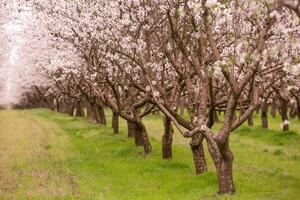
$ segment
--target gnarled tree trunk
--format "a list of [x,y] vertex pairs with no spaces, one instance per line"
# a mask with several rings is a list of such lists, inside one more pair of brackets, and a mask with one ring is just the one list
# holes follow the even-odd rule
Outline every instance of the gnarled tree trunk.
[[102,125],[106,125],[106,118],[103,107],[102,106],[97,104],[98,103],[92,103],[91,106],[91,120],[92,120],[97,123]]
[[105,112],[103,106],[102,106],[98,104],[97,105],[100,119],[99,123],[102,125],[106,125],[106,121],[107,123]]
[[262,128],[267,129],[268,129],[268,120],[267,115],[268,107],[266,102],[264,102],[262,103],[261,112]]
[[288,111],[288,102],[287,100],[282,98],[281,101],[281,116],[283,124],[283,131],[287,131],[289,130],[289,126]]
[[78,117],[84,117],[84,111],[82,106],[82,102],[80,101],[76,101],[76,107],[75,116]]
[[298,104],[297,102],[297,114],[299,121],[300,119],[300,100]]
[[119,117],[118,113],[114,112],[113,111],[112,120],[112,127],[114,131],[114,133],[119,133]]
[[87,102],[87,118],[91,119],[91,114],[92,116],[91,111],[91,103],[89,102]]
[[219,190],[219,194],[231,194],[235,192],[235,188],[233,180],[233,158],[234,160],[233,154],[230,149],[228,139],[225,143],[221,144],[219,142],[218,146],[220,151],[221,157],[220,164],[217,170],[218,178]]
[[275,102],[273,102],[271,106],[271,115],[274,119],[276,116],[277,110],[277,106]]
[[136,124],[134,124],[134,128],[135,136],[134,134],[135,144],[137,146],[143,146],[143,140],[142,136],[143,128],[139,126]]
[[136,123],[135,124],[135,132],[136,144],[140,145],[141,144],[143,146],[145,154],[150,154],[152,151],[152,147],[150,143],[147,131],[143,123],[142,122],[138,122]]
[[248,120],[247,118],[248,125],[252,127],[254,125],[253,120],[253,114],[251,114],[248,118]]
[[127,120],[127,130],[128,138],[130,138],[135,137],[135,124]]
[[68,110],[69,116],[74,116],[74,111],[75,107],[73,101],[72,103],[71,101],[70,106]]
[[164,134],[162,138],[162,158],[165,159],[172,159],[172,147],[173,135],[174,131],[172,126],[170,118],[169,118],[166,116],[165,115],[164,122]]
[[201,174],[207,171],[207,167],[205,155],[203,148],[203,139],[204,139],[202,135],[198,135],[198,136],[193,137],[191,143],[190,141],[190,146],[192,151],[194,160],[195,172],[197,174]]

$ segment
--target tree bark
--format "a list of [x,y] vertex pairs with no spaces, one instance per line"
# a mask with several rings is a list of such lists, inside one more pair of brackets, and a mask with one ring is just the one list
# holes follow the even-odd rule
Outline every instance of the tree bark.
[[292,90],[291,93],[294,97],[296,101],[295,106],[296,107],[295,110],[296,113],[295,113],[300,121],[300,96],[296,94],[298,93],[297,92]]
[[137,122],[139,123],[135,123],[135,131],[136,145],[137,143],[142,145],[144,149],[144,153],[146,154],[150,154],[152,151],[152,147],[149,140],[148,134],[146,128],[142,122]]
[[134,128],[135,136],[134,134],[135,144],[137,146],[143,146],[143,140],[142,136],[143,128],[136,124],[134,124]]
[[271,115],[274,119],[276,116],[277,110],[277,106],[275,102],[273,102],[271,106]]
[[106,125],[106,118],[103,107],[102,106],[97,104],[98,103],[92,103],[91,106],[91,120],[92,120],[97,123],[102,125]]
[[103,106],[99,105],[98,106],[98,110],[100,119],[99,123],[102,125],[106,125],[106,120],[107,122],[105,112]]
[[291,105],[290,107],[289,116],[291,119],[295,119],[295,118],[297,114],[297,109],[296,105]]
[[75,116],[78,117],[84,117],[84,113],[82,105],[82,102],[80,101],[76,101],[76,107]]
[[92,114],[91,113],[91,103],[89,102],[87,102],[87,118],[91,119]]
[[268,120],[267,115],[268,107],[266,102],[264,102],[262,103],[261,112],[262,128],[267,129],[268,129]]
[[254,125],[253,120],[253,112],[248,118],[247,120],[248,124],[248,125],[252,127]]
[[135,124],[127,120],[127,128],[128,138],[130,138],[135,137]]
[[299,121],[300,119],[300,100],[298,105],[297,103],[297,114]]
[[119,133],[119,115],[115,112],[113,112],[112,119],[112,127],[114,131],[114,133]]
[[228,140],[223,144],[218,144],[219,149],[221,154],[221,161],[220,166],[217,170],[218,176],[219,190],[219,194],[233,194],[235,191],[235,186],[234,186],[232,169],[233,165],[233,154],[230,149]]
[[170,118],[169,118],[166,116],[165,115],[164,122],[164,134],[162,138],[162,158],[165,159],[172,159],[172,147],[173,135],[174,131],[172,126]]
[[74,116],[74,111],[75,107],[72,101],[71,103],[68,113],[69,111],[69,116]]
[[287,131],[289,130],[289,126],[288,111],[288,101],[286,99],[282,99],[281,102],[281,116],[283,124],[283,131]]
[[190,143],[191,149],[193,154],[195,169],[195,173],[197,174],[201,174],[207,171],[207,167],[205,155],[203,148],[203,139],[204,139],[202,135],[201,135],[197,137],[193,137],[191,142]]
[[99,116],[98,116],[99,114],[97,109],[97,105],[95,103],[91,103],[90,106],[90,118],[93,122],[98,123],[99,123]]

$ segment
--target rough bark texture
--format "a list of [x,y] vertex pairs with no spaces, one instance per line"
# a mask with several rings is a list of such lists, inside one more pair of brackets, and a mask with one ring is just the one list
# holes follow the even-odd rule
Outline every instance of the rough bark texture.
[[144,153],[146,154],[150,154],[152,152],[152,148],[148,137],[148,134],[144,125],[142,122],[139,122],[135,124],[135,131],[136,145],[137,143],[142,145],[144,149]]
[[106,125],[106,117],[105,112],[103,106],[99,105],[98,104],[98,108],[100,120],[99,123],[103,125]]
[[72,105],[73,104],[67,104],[66,102],[62,102],[60,105],[60,111],[61,113],[70,114],[71,113]]
[[299,94],[298,96],[296,92],[292,90],[291,93],[294,97],[296,101],[295,110],[296,113],[295,113],[298,117],[299,121],[300,119],[300,98]]
[[202,143],[199,145],[195,146],[191,145],[191,149],[193,154],[195,169],[196,174],[201,174],[207,171],[207,168],[205,156]]
[[135,126],[132,122],[128,121],[127,122],[127,129],[128,137],[130,138],[135,137]]
[[268,129],[268,123],[267,112],[268,110],[267,103],[265,102],[262,103],[261,112],[262,128],[267,129]]
[[228,141],[226,141],[226,142],[222,144],[218,144],[221,155],[221,159],[220,166],[217,173],[218,173],[219,193],[222,194],[231,194],[235,192],[235,187],[233,181],[233,175],[232,171],[233,163],[233,154],[230,149]]
[[112,127],[114,131],[114,133],[119,133],[119,115],[115,112],[113,112],[112,119]]
[[271,106],[271,115],[274,119],[276,116],[277,111],[277,107],[276,103],[273,102]]
[[142,136],[143,128],[136,124],[134,124],[135,133],[134,137],[135,135],[135,145],[138,146],[142,146],[143,144],[143,140]]
[[172,147],[173,135],[174,131],[172,126],[170,118],[166,117],[164,119],[164,134],[162,138],[162,158],[165,159],[172,159]]
[[207,171],[207,168],[205,154],[203,148],[203,141],[204,137],[202,135],[198,135],[198,136],[193,137],[191,142],[190,143],[191,149],[193,154],[195,169],[196,174],[201,174]]
[[74,116],[74,111],[75,107],[73,103],[71,103],[69,110],[69,116]]
[[97,107],[95,103],[92,103],[90,106],[90,119],[96,123],[100,122],[99,121],[99,118],[97,110]]
[[91,105],[88,101],[87,106],[87,116],[90,120],[91,118],[91,114],[92,116],[91,111]]
[[289,130],[289,126],[288,111],[288,101],[284,99],[282,99],[281,102],[281,116],[283,124],[283,131],[287,131]]
[[299,121],[300,119],[300,102],[297,106],[297,114]]
[[94,103],[92,104],[91,105],[91,120],[92,120],[97,123],[102,125],[106,125],[106,118],[103,107],[102,106],[95,103]]
[[291,105],[293,106],[290,106],[289,116],[291,119],[295,119],[295,118],[297,114],[297,109],[296,105]]
[[251,114],[248,118],[248,120],[247,118],[248,125],[252,127],[254,125],[253,120],[253,114]]
[[82,102],[80,101],[76,101],[76,107],[75,116],[78,117],[84,117],[84,113],[82,105]]

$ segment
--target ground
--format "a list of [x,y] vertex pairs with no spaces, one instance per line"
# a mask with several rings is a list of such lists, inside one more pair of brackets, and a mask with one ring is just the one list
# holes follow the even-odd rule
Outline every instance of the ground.
[[257,126],[251,127],[244,125],[232,134],[231,145],[235,156],[234,165],[234,178],[237,190],[236,194],[232,196],[221,196],[215,195],[217,188],[216,174],[212,163],[208,157],[209,172],[200,176],[194,175],[192,156],[187,143],[178,133],[175,134],[174,157],[173,161],[165,161],[161,159],[161,145],[162,125],[161,116],[149,116],[145,120],[153,146],[153,152],[151,156],[144,156],[141,148],[134,147],[132,140],[126,138],[126,124],[121,120],[121,134],[112,134],[109,118],[107,127],[101,127],[82,118],[75,118],[45,110],[30,110],[20,111],[6,110],[0,112],[0,200],[29,199],[80,199],[84,200],[113,199],[223,199],[254,200],[283,199],[288,200],[300,199],[300,122],[296,120],[291,120],[291,131],[284,133],[280,131],[280,118],[270,119],[270,130],[264,130],[260,128],[259,116],[255,116],[254,121]]

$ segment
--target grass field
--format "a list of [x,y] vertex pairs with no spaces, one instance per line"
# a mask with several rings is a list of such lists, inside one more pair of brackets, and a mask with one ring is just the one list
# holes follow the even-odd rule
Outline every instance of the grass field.
[[107,127],[101,127],[82,118],[75,118],[42,109],[38,110],[13,111],[9,110],[0,112],[0,199],[80,199],[85,200],[116,199],[203,199],[272,200],[276,199],[293,200],[300,199],[300,122],[296,120],[291,120],[291,131],[284,133],[280,131],[280,118],[270,119],[270,130],[264,130],[260,128],[260,118],[255,116],[254,120],[255,126],[251,128],[245,125],[234,132],[231,138],[231,146],[235,156],[234,165],[234,178],[237,190],[236,194],[232,196],[216,196],[217,184],[215,170],[208,155],[209,172],[200,176],[194,175],[192,155],[188,146],[188,141],[184,139],[176,132],[174,137],[173,161],[165,161],[161,159],[161,138],[163,130],[161,116],[149,116],[144,120],[150,135],[153,148],[152,156],[143,156],[141,148],[136,148],[133,141],[126,137],[126,124],[122,120],[120,124],[121,132],[118,136],[111,131],[109,118]]

